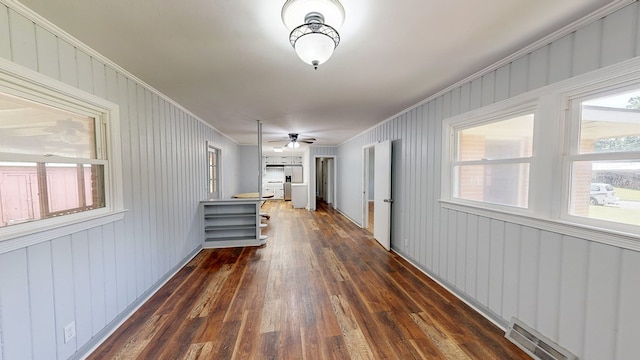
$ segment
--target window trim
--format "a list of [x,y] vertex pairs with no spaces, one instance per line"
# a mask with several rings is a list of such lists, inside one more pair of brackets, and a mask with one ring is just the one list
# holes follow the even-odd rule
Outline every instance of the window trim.
[[[640,56],[530,91],[496,103],[443,120],[442,141],[442,175],[440,207],[444,209],[448,209],[504,221],[569,236],[640,252],[640,235],[636,232],[623,231],[590,224],[578,223],[561,217],[560,208],[568,203],[569,184],[565,182],[559,186],[553,186],[549,180],[541,181],[533,179],[530,190],[534,195],[529,204],[532,212],[524,214],[472,204],[463,204],[452,201],[445,196],[447,181],[445,177],[450,143],[446,129],[448,122],[465,117],[476,116],[502,110],[537,98],[539,105],[536,115],[542,121],[536,121],[534,128],[534,160],[531,171],[537,173],[538,179],[554,177],[560,181],[566,178],[564,162],[564,157],[567,153],[566,134],[570,131],[568,118],[569,99],[595,90],[610,87],[618,88],[640,82]],[[544,138],[539,135],[544,134]]]
[[[96,149],[105,153],[106,159],[90,160],[98,164],[105,164],[105,207],[97,209],[10,226],[0,229],[0,254],[87,229],[120,220],[124,217],[123,181],[121,168],[122,160],[121,156],[119,106],[106,100],[6,60],[0,58],[0,91],[15,96],[65,110],[89,115],[97,119],[96,136],[100,136],[106,149]],[[28,155],[12,156],[8,159],[8,154],[0,154],[0,159],[16,161],[34,159]],[[70,159],[58,157],[50,157],[51,162],[75,162]]]

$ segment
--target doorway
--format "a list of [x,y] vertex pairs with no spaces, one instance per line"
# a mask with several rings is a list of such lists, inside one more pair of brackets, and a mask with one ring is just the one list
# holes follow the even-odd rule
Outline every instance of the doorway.
[[386,250],[390,250],[390,237],[391,207],[393,200],[391,197],[391,142],[387,140],[363,147],[363,182],[362,186],[363,192],[362,202],[363,210],[363,223],[362,227],[366,228],[372,233],[374,237]]
[[372,234],[374,233],[374,228],[375,224],[374,220],[375,206],[374,198],[375,190],[375,146],[371,146],[364,149],[364,185],[363,183],[364,193],[363,211],[364,213],[363,222],[367,230]]
[[[315,204],[315,199],[325,202],[329,208],[336,208],[336,195],[335,186],[336,182],[335,171],[336,173],[335,157],[315,157],[315,176],[314,180],[315,184],[315,191],[314,206]],[[313,209],[316,209],[315,205]]]

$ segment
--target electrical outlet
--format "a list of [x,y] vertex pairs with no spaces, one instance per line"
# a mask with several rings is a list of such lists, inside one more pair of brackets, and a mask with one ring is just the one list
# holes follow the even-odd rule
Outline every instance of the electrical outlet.
[[64,329],[64,342],[66,343],[68,342],[75,337],[76,333],[75,325],[75,321],[72,321],[72,322],[65,326]]
[[404,247],[408,247],[408,239],[405,238],[404,241]]

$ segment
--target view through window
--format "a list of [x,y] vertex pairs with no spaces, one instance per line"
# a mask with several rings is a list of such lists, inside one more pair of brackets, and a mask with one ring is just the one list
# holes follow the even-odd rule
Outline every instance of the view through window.
[[105,189],[104,180],[106,163],[101,157],[101,130],[99,121],[92,117],[75,113],[4,94],[0,94],[0,228],[17,224],[105,207]]

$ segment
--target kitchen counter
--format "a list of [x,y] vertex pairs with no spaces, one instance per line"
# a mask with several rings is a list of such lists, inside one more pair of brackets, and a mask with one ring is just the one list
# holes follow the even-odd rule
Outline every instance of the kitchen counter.
[[291,183],[291,203],[294,208],[305,208],[308,202],[307,185],[306,183]]

